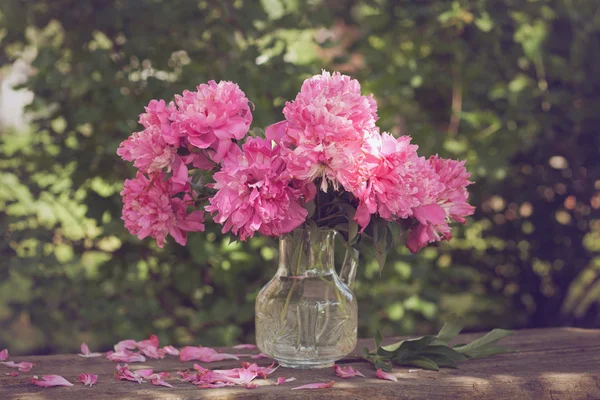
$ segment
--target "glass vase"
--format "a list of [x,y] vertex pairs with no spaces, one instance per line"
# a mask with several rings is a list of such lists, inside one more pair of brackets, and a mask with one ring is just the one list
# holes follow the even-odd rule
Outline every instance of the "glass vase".
[[312,230],[297,229],[280,240],[279,264],[276,274],[261,290],[256,301],[256,338],[259,349],[285,367],[306,369],[328,367],[354,350],[357,339],[357,300],[351,289],[354,281],[358,256],[358,252],[351,248],[347,249],[342,265],[340,275],[336,273],[334,262],[334,240],[336,232],[332,230]]

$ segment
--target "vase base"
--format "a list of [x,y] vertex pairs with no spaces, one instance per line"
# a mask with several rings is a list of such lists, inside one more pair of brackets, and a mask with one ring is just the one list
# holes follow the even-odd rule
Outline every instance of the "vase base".
[[329,368],[334,365],[335,361],[330,360],[324,361],[308,360],[304,361],[296,360],[287,360],[275,359],[281,366],[286,368],[303,369],[308,369]]

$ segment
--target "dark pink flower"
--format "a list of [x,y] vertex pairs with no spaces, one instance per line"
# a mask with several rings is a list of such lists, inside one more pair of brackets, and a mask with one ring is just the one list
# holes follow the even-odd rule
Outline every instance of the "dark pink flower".
[[219,191],[210,200],[210,205],[204,208],[208,212],[217,213],[214,217],[215,222],[223,225],[223,233],[230,230],[242,240],[246,240],[258,232],[268,236],[276,237],[293,230],[305,221],[307,210],[302,206],[300,190],[294,188],[290,180],[286,178],[286,165],[280,154],[280,146],[273,147],[270,142],[260,138],[249,138],[239,151],[236,146],[222,163],[222,169],[213,176],[215,181],[214,188]]
[[[155,238],[159,247],[163,247],[168,233],[181,245],[186,245],[188,231],[204,231],[203,216],[202,211],[187,212],[188,206],[193,200],[186,187],[176,184],[170,179],[165,179],[163,174],[156,174],[150,180],[139,171],[135,179],[125,181],[124,188],[121,194],[123,201],[123,213],[122,218],[125,222],[125,227],[133,234],[142,239],[148,236]],[[178,193],[183,193],[183,198],[175,197]]]
[[448,240],[452,238],[449,222],[453,220],[462,223],[466,221],[464,217],[473,214],[475,208],[467,203],[468,193],[466,187],[472,183],[469,179],[470,175],[466,170],[463,162],[447,159],[442,159],[437,156],[432,156],[429,160],[432,170],[442,186],[441,190],[434,192],[426,202],[413,210],[413,215],[418,223],[412,228],[406,243],[410,251],[415,253],[429,243],[441,240]]
[[171,170],[171,166],[175,161],[178,156],[176,147],[172,146],[165,142],[160,127],[155,126],[151,126],[140,132],[135,132],[126,140],[121,143],[116,153],[127,161],[133,161],[135,167],[144,173],[151,173],[160,172],[166,169],[169,173]]
[[177,109],[170,117],[173,136],[186,139],[191,145],[200,149],[212,149],[212,161],[219,162],[224,158],[232,144],[232,140],[240,140],[245,136],[252,121],[252,115],[250,111],[248,99],[235,83],[222,81],[218,83],[211,81],[206,84],[201,84],[196,92],[184,91],[182,95],[175,96]]

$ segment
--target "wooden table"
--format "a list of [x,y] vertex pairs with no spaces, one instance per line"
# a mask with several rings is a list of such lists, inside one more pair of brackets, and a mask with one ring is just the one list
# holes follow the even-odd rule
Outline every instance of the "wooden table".
[[[72,355],[10,357],[16,362],[29,361],[38,364],[28,373],[21,373],[19,377],[8,377],[3,373],[14,371],[0,364],[0,400],[25,399],[89,400],[96,399],[159,399],[163,400],[208,399],[413,399],[600,399],[600,330],[588,330],[572,328],[523,330],[501,342],[519,352],[463,362],[458,369],[443,369],[439,372],[420,370],[415,371],[405,367],[395,367],[394,372],[398,379],[397,383],[376,379],[374,370],[370,364],[360,358],[358,350],[366,346],[373,347],[371,339],[360,339],[356,353],[339,362],[361,370],[368,378],[339,379],[331,369],[317,370],[295,370],[280,368],[269,377],[297,377],[296,381],[277,386],[260,386],[254,390],[240,387],[201,390],[189,383],[177,381],[175,373],[179,370],[192,367],[192,362],[181,362],[175,357],[130,364],[132,369],[153,367],[156,371],[170,371],[173,377],[168,380],[175,388],[169,388],[116,380],[113,376],[116,364],[102,357],[87,359]],[[58,374],[73,382],[81,372],[99,374],[98,384],[90,389],[79,383],[72,387],[41,388],[31,384],[28,379],[34,375]],[[291,391],[292,387],[324,380],[335,380],[335,385],[328,389]],[[212,369],[238,368],[238,361],[223,361],[203,365]],[[456,339],[461,342],[475,338],[478,334],[463,334]],[[270,360],[260,360],[258,365],[269,365]],[[228,348],[222,348],[224,352],[241,353]]]

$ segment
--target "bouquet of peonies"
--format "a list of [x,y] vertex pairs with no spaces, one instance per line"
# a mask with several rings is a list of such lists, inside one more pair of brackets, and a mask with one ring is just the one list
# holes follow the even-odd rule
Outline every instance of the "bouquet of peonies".
[[392,240],[407,232],[406,246],[414,253],[431,242],[451,239],[450,221],[465,222],[465,217],[473,213],[474,207],[467,203],[469,178],[463,162],[432,156],[428,159],[419,156],[409,136],[395,138],[377,127],[377,105],[372,95],[362,96],[359,82],[339,73],[324,72],[305,80],[295,100],[286,103],[283,112],[285,119],[262,130],[250,129],[252,118],[249,100],[235,83],[225,82],[202,84],[194,91],[185,91],[168,104],[163,100],[152,100],[138,119],[145,129],[135,133],[121,144],[117,152],[124,160],[131,161],[138,170],[136,177],[125,181],[123,192],[123,219],[128,230],[141,239],[151,235],[162,248],[169,233],[180,245],[186,245],[187,231],[204,231],[207,214],[227,231],[245,241],[256,233],[278,237],[304,225],[308,229],[337,229],[350,246],[355,246],[365,238],[372,239],[380,263],[391,246]]

